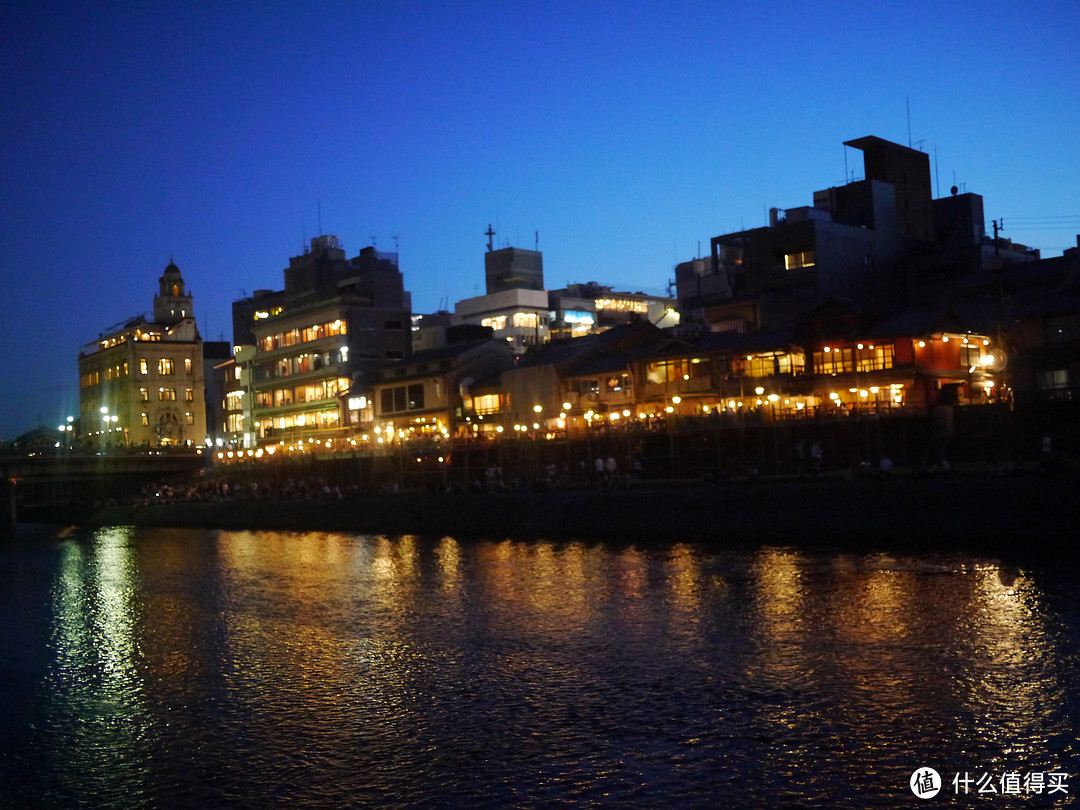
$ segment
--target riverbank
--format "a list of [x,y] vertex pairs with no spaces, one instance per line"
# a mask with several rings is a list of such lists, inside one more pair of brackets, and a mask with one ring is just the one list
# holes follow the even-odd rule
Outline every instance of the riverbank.
[[638,542],[704,542],[735,546],[763,543],[856,549],[961,550],[1010,555],[1073,553],[1077,475],[1053,476],[939,476],[876,478],[862,480],[810,479],[642,486],[612,489],[572,489],[541,492],[453,492],[445,494],[397,494],[301,500],[232,500],[128,506],[109,505],[71,519],[88,528],[112,525],[249,530],[339,531],[382,534],[448,535],[460,538],[578,540]]

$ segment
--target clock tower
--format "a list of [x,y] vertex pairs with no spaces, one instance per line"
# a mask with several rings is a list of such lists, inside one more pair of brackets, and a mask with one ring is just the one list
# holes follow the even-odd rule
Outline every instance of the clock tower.
[[154,299],[154,322],[164,324],[174,324],[186,318],[194,318],[192,297],[187,291],[180,270],[171,260],[159,280],[159,293]]

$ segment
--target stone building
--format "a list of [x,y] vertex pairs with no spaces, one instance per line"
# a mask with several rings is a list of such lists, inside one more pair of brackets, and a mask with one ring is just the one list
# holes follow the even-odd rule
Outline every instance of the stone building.
[[140,315],[112,327],[82,349],[79,356],[81,435],[91,448],[127,446],[189,446],[204,443],[206,436],[203,343],[197,328],[191,297],[178,267],[170,261],[159,281],[159,291],[153,300],[153,320]]

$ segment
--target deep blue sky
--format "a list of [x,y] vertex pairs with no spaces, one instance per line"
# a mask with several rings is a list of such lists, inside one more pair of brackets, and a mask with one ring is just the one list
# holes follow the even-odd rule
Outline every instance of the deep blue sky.
[[[5,350],[0,357],[0,439],[78,412],[77,351],[106,327],[150,308],[158,276],[172,258],[188,280],[203,337],[231,339],[230,303],[244,291],[283,286],[282,270],[320,230],[340,236],[350,257],[372,242],[391,251],[398,236],[401,268],[416,311],[429,311],[483,291],[484,230],[495,223],[498,243],[532,248],[538,230],[548,286],[590,279],[635,290],[664,291],[675,263],[692,257],[717,234],[765,224],[765,209],[811,204],[812,191],[845,182],[845,140],[872,134],[907,144],[910,137],[930,154],[943,194],[955,180],[985,197],[986,218],[1005,218],[1006,235],[1056,256],[1080,233],[1080,70],[1080,3],[625,2],[79,3],[16,0],[0,7],[0,264],[4,289],[0,305]],[[861,177],[861,154],[848,149],[846,168]]]

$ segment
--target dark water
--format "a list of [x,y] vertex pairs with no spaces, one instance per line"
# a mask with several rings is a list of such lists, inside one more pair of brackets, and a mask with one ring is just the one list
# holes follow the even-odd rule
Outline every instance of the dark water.
[[955,773],[990,774],[999,789],[1004,774],[1065,772],[1068,793],[981,796],[988,807],[1070,804],[1079,790],[1077,733],[1080,684],[1077,568],[1002,568],[992,558],[808,553],[782,546],[729,553],[675,542],[642,548],[584,543],[517,543],[340,535],[111,529],[68,539],[23,538],[0,549],[0,805],[18,807],[393,807],[554,806],[907,807],[961,802],[950,783],[937,798],[921,804],[907,784],[916,766],[935,767],[949,784]]

